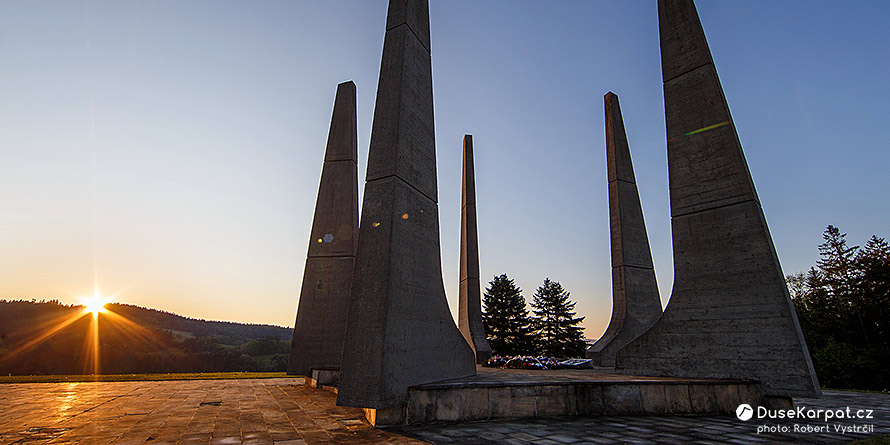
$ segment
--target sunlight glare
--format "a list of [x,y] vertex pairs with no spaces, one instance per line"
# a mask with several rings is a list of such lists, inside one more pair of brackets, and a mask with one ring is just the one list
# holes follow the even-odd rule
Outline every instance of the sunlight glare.
[[86,297],[81,299],[82,304],[84,304],[84,313],[91,313],[95,315],[106,312],[106,310],[104,306],[110,302],[108,299],[101,297],[97,294],[96,294],[91,297]]

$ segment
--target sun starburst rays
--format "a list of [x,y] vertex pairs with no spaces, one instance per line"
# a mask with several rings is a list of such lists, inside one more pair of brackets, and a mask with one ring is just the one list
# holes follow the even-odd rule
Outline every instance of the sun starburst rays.
[[84,313],[91,313],[95,316],[106,311],[105,306],[110,303],[110,299],[102,297],[96,292],[93,296],[89,297],[84,297],[80,299],[84,307]]
[[110,328],[119,333],[132,342],[157,347],[164,347],[152,331],[143,327],[106,307],[111,301],[111,297],[103,297],[97,292],[92,296],[79,298],[83,306],[83,310],[64,315],[37,326],[26,335],[27,340],[7,353],[0,357],[0,363],[9,361],[14,357],[42,343],[88,315],[90,319],[83,345],[83,373],[97,375],[101,374],[100,333],[99,320],[101,314],[102,322],[102,333]]

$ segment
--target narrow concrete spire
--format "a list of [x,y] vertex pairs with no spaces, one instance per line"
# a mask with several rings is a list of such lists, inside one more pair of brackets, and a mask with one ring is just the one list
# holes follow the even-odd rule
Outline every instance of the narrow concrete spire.
[[612,314],[609,326],[601,338],[587,350],[587,356],[600,366],[614,366],[616,352],[648,329],[662,313],[662,309],[642,210],[634,174],[632,162],[617,95],[609,91],[604,97],[610,219],[613,301]]
[[746,378],[760,380],[765,395],[779,397],[818,397],[821,392],[763,213],[697,13],[692,0],[658,0],[662,59],[675,274],[672,295],[663,315],[649,331],[620,350],[616,359],[616,367],[626,371],[678,377]]
[[487,340],[482,320],[478,243],[475,190],[475,177],[472,135],[466,134],[463,141],[462,198],[461,221],[459,311],[458,324],[461,333],[474,351],[477,365],[486,363],[493,353]]
[[390,0],[372,130],[355,268],[342,362],[338,404],[375,409],[377,423],[385,416],[379,409],[395,414],[399,410],[386,410],[406,404],[408,386],[475,374],[474,354],[455,324],[445,296],[441,265],[437,190],[428,4],[427,0]]
[[319,188],[288,365],[288,374],[311,376],[311,370],[339,370],[343,346],[347,312],[351,292],[358,228],[357,136],[356,113],[356,86],[351,80],[338,85]]

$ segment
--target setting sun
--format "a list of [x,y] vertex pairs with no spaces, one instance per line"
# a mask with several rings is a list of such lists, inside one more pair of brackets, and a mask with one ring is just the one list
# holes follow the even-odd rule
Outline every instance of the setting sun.
[[108,300],[97,295],[93,295],[95,296],[83,298],[82,302],[84,305],[84,313],[91,313],[95,315],[102,312],[106,312],[104,306],[110,302]]

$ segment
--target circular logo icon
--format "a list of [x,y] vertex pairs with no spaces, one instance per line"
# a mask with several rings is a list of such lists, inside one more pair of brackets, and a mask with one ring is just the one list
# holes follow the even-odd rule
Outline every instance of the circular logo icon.
[[736,414],[739,419],[743,421],[747,421],[753,417],[754,411],[750,405],[746,404],[742,404],[737,407]]

